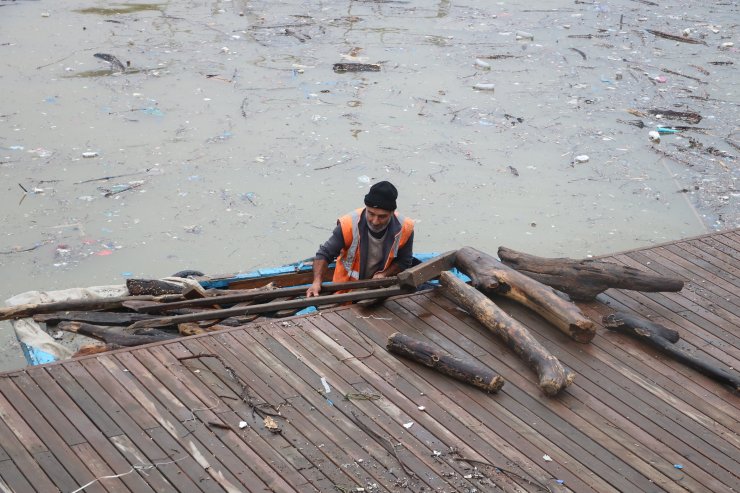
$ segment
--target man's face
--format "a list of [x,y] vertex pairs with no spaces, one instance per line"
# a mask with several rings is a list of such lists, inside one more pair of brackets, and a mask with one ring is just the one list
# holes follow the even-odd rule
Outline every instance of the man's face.
[[366,219],[370,230],[377,233],[383,231],[388,225],[392,215],[392,211],[390,211],[383,209],[371,207],[366,207]]

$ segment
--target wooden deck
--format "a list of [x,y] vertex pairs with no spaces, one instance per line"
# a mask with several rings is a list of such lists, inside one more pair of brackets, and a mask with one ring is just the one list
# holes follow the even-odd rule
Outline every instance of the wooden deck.
[[[578,373],[575,384],[555,399],[541,395],[532,372],[477,322],[435,291],[396,298],[373,310],[349,306],[315,315],[242,327],[219,333],[0,374],[0,492],[73,492],[88,484],[85,492],[360,491],[474,491],[715,492],[740,491],[740,398],[727,388],[626,337],[599,328],[592,344],[576,344],[529,311],[502,300],[499,304],[527,326],[563,362]],[[689,280],[682,293],[649,294],[611,290],[598,302],[580,305],[596,322],[612,309],[631,310],[681,332],[680,346],[725,367],[740,368],[740,232],[735,230],[607,257],[625,264]],[[470,356],[498,371],[507,380],[500,394],[489,395],[385,352],[386,337],[398,330],[454,353]],[[263,419],[276,412],[277,434],[267,429]],[[182,360],[177,358],[206,354],[219,356]]]

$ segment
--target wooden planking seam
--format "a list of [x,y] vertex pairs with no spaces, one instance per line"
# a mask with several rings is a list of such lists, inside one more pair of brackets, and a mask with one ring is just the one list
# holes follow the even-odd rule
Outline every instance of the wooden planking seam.
[[[367,443],[361,443],[360,439],[347,431],[356,429],[355,425],[346,415],[340,414],[330,415],[336,410],[336,404],[332,406],[315,390],[321,386],[320,378],[316,378],[315,386],[299,376],[308,369],[302,361],[298,360],[292,352],[277,341],[264,330],[259,330],[251,334],[255,343],[247,347],[237,340],[232,341],[234,348],[240,347],[244,350],[252,352],[260,361],[265,370],[282,365],[292,370],[283,375],[275,375],[283,382],[281,386],[296,392],[310,404],[313,413],[306,413],[304,418],[326,434],[326,439],[333,442],[338,449],[347,448],[357,454],[363,454],[363,446],[367,448]],[[360,465],[363,470],[381,484],[392,485],[397,478],[386,472],[378,475],[369,464],[363,461]],[[387,452],[382,443],[373,447],[375,453],[370,456],[388,470],[388,465],[395,466],[392,459],[386,464],[383,460]],[[334,459],[335,464],[352,463],[358,458],[347,454],[344,459]],[[356,478],[361,485],[362,478]]]
[[[62,415],[58,408],[53,410],[47,406],[43,407],[47,413],[43,414],[36,408],[39,401],[48,401],[45,395],[39,391],[35,392],[21,391],[22,387],[18,384],[25,380],[26,385],[30,379],[27,375],[19,374],[17,378],[5,379],[0,384],[0,390],[17,407],[23,410],[23,418],[27,423],[43,440],[48,450],[34,454],[35,458],[47,453],[57,457],[53,460],[50,456],[45,463],[56,468],[58,463],[63,469],[63,473],[59,477],[51,471],[47,471],[48,475],[60,489],[72,491],[76,487],[95,479],[95,474],[89,468],[87,464],[79,458],[71,447],[86,442],[82,440],[75,440],[71,444],[65,441],[59,433],[58,428],[50,419],[55,417],[52,413]],[[99,485],[91,486],[90,491],[104,491]],[[76,481],[75,485],[69,485],[69,479]],[[62,423],[72,427],[66,419]],[[46,470],[40,462],[41,467]]]
[[[4,460],[0,462],[0,490],[10,492],[8,493],[21,492],[27,492],[32,493],[38,491],[29,482],[13,460]],[[46,491],[54,491],[53,489]]]
[[[266,464],[271,464],[274,471],[295,487],[305,484],[310,480],[299,473],[300,468],[306,467],[307,461],[300,463],[292,462],[286,457],[277,452],[267,440],[269,431],[264,436],[260,435],[255,427],[251,426],[244,429],[238,437],[240,444],[252,448]],[[245,413],[244,406],[237,394],[223,384],[221,380],[201,361],[203,370],[197,371],[198,379],[190,382],[191,389],[204,399],[213,398],[226,398],[222,401],[229,411],[217,413],[220,419],[228,423],[236,421],[235,426],[238,430],[238,422],[242,420],[240,415]],[[160,347],[165,350],[174,358],[189,356],[193,353],[177,342]],[[199,369],[191,362],[188,368],[189,372]],[[234,396],[223,395],[227,388]],[[216,394],[215,388],[219,388],[222,394]],[[285,439],[283,448],[290,445]],[[272,439],[276,437],[268,436]]]
[[[200,421],[211,420],[218,422],[222,421],[225,409],[231,409],[216,396],[208,396],[204,394],[199,386],[200,382],[192,371],[170,354],[164,346],[158,346],[141,353],[140,356],[146,354],[154,358],[164,368],[172,373],[174,378],[184,386],[178,394],[181,398],[189,394],[191,409],[212,407],[213,403],[217,402],[217,407],[204,410],[205,416],[199,416]],[[242,457],[241,461],[245,467],[252,469],[257,477],[268,487],[273,489],[277,488],[282,491],[293,490],[270,465],[257,454],[235,433],[230,430],[219,433],[213,432],[226,448],[237,457]],[[234,431],[239,429],[238,421],[230,423]],[[181,369],[180,376],[175,371],[176,369]],[[213,418],[205,418],[212,413]]]
[[[344,450],[335,450],[334,448],[318,447],[323,443],[330,441],[323,430],[317,427],[299,412],[292,413],[290,407],[303,405],[299,402],[291,401],[291,406],[287,406],[283,414],[291,420],[289,424],[278,422],[283,425],[285,437],[291,442],[289,447],[293,447],[302,435],[305,439],[303,454],[317,474],[313,481],[327,479],[333,484],[346,484],[350,482],[362,482],[350,471],[340,465],[351,462],[350,457],[345,455],[337,460],[336,453],[344,454]],[[274,369],[263,363],[256,357],[251,358],[247,366],[234,351],[245,351],[237,341],[235,336],[232,340],[230,332],[209,338],[196,341],[204,346],[207,352],[219,354],[244,381],[249,383],[251,389],[267,403],[280,401],[296,394],[284,390],[282,394],[274,387],[280,383],[270,377],[270,382],[263,380],[263,375],[275,375]],[[333,463],[334,467],[322,467],[325,461]],[[255,426],[262,427],[261,420],[257,420]],[[279,360],[273,368],[278,368],[282,366]],[[184,341],[189,349],[190,341]],[[331,422],[326,422],[327,426],[332,427]]]
[[[716,305],[720,307],[725,304],[729,305],[728,309],[723,309],[725,315],[723,318],[734,323],[740,321],[734,312],[740,307],[725,299],[730,293],[737,292],[740,288],[731,286],[728,286],[729,290],[720,287],[716,282],[719,278],[716,276],[702,277],[703,272],[698,272],[701,268],[695,266],[679,256],[674,254],[669,250],[657,250],[643,253],[647,257],[655,259],[665,268],[669,271],[685,277],[692,275],[697,277],[688,284],[705,288],[700,292],[694,293],[707,301],[711,305]],[[683,289],[680,293],[688,296]],[[702,282],[698,282],[700,278]]]
[[[174,418],[172,429],[165,427],[169,431],[174,431],[178,440],[217,484],[227,491],[237,491],[241,482],[238,475],[238,468],[241,462],[232,455],[223,450],[219,451],[216,442],[220,443],[205,425],[195,419],[193,410],[183,403],[180,398],[171,391],[162,380],[165,376],[155,367],[147,367],[138,360],[137,354],[147,350],[143,349],[115,355],[118,359],[161,406],[163,411]],[[248,479],[257,481],[264,488],[263,483],[255,476]],[[194,427],[188,424],[194,422]]]
[[[732,346],[733,344],[724,338],[735,339],[722,326],[727,323],[722,320],[718,326],[715,322],[717,319],[713,316],[707,314],[707,311],[681,294],[665,293],[625,292],[630,296],[635,297],[646,298],[661,306],[674,317],[685,319],[691,322],[702,331],[711,335],[712,338],[718,339]],[[618,260],[626,265],[639,265],[643,268],[646,268],[639,262],[630,258],[619,258]]]
[[[579,395],[576,388],[591,389],[588,391],[584,390],[584,396],[589,402],[583,401],[587,406],[606,418],[615,422],[633,430],[630,434],[638,434],[647,432],[649,437],[647,440],[657,444],[665,434],[663,427],[648,424],[649,430],[643,430],[644,427],[635,427],[632,421],[625,419],[626,414],[615,409],[624,407],[623,399],[604,398],[603,394],[612,395],[605,389],[601,388],[599,384],[591,382],[590,376],[586,376],[580,380],[587,380],[578,384],[573,384],[577,387],[569,391],[575,395]],[[674,438],[671,442],[663,444],[669,451],[668,455],[675,455],[686,449],[686,445]],[[441,304],[443,310],[451,308],[451,302],[441,297],[434,302]],[[714,479],[711,471],[702,474],[706,482]],[[464,323],[476,323],[474,319],[470,319]],[[463,317],[463,315],[455,313],[456,317]],[[634,409],[630,408],[633,414]]]
[[[52,398],[61,411],[86,439],[85,443],[71,446],[79,450],[87,443],[95,449],[105,467],[98,470],[99,475],[113,475],[130,470],[130,465],[123,455],[110,443],[102,430],[97,427],[92,417],[87,415],[86,410],[94,415],[99,417],[99,412],[94,410],[87,399],[79,395],[80,391],[85,392],[70,378],[66,378],[62,364],[28,370],[28,374],[39,386],[50,400]],[[139,474],[133,474],[106,480],[106,489],[115,491],[119,490],[124,491],[129,487],[136,491],[153,491]],[[85,403],[86,409],[79,407],[76,397]],[[68,389],[66,384],[72,384]]]
[[740,252],[737,248],[731,247],[720,241],[715,237],[709,237],[704,239],[703,239],[697,244],[699,248],[704,248],[709,247],[717,257],[721,258],[726,262],[734,265],[736,263],[740,260]]
[[740,278],[740,268],[737,267],[737,260],[733,260],[730,264],[725,261],[725,255],[705,243],[700,246],[692,242],[684,242],[672,245],[654,251],[669,251],[687,262],[685,268],[700,274],[704,272],[708,274],[707,278],[717,277],[726,281],[731,282]]
[[[543,450],[553,451],[559,447],[548,440],[531,434],[525,443],[530,444],[529,455],[525,454],[516,447],[516,443],[521,441],[527,434],[514,433],[511,427],[502,422],[500,427],[487,427],[482,435],[494,443],[498,443],[509,454],[514,454],[508,459],[516,461],[531,462],[533,455],[539,457]],[[469,389],[461,384],[439,376],[425,368],[420,368],[418,373],[410,373],[404,377],[398,376],[399,381],[408,381],[412,388],[436,387],[439,392],[438,399],[447,400],[445,393],[455,393],[461,390],[471,403],[484,396],[487,400],[491,398],[476,389]],[[375,330],[387,322],[383,320],[373,319],[352,321],[348,319],[350,313],[336,312],[325,317],[341,329],[343,326],[333,319],[340,316],[345,325],[354,326],[377,344],[384,344],[387,336],[396,331],[416,332],[417,328],[410,327],[403,321],[392,320],[394,325]],[[404,363],[400,363],[398,359],[382,350],[377,355],[380,364],[388,368],[409,367]],[[448,409],[455,409],[461,413],[457,418],[465,417],[468,421],[465,425],[472,428],[479,426],[481,422],[478,416],[472,415],[457,406],[454,402],[448,402]],[[570,484],[578,484],[585,471],[572,471],[565,480]],[[393,314],[384,307],[380,307],[375,310],[379,319],[386,319]],[[540,481],[556,476],[554,472],[544,469]],[[488,414],[484,404],[476,408],[478,413]],[[540,393],[539,389],[535,384],[531,384],[531,392]],[[447,347],[443,349],[463,353],[458,349]],[[507,394],[506,383],[499,396]],[[529,442],[533,439],[541,441],[539,445]],[[585,483],[580,483],[582,488],[591,488]],[[445,386],[446,391],[440,390],[440,385]],[[424,378],[422,374],[428,374],[429,378]],[[389,371],[381,368],[375,371]],[[414,337],[419,337],[420,333],[415,333]],[[547,465],[554,468],[557,464]],[[432,340],[438,345],[439,341]],[[607,486],[603,483],[602,488]]]
[[146,387],[139,382],[116,356],[121,353],[114,355],[102,355],[97,359],[113,378],[131,394],[137,407],[142,407],[159,423],[158,427],[149,428],[145,430],[148,436],[162,449],[169,452],[170,460],[176,460],[179,467],[183,469],[198,488],[205,492],[223,492],[222,488],[216,481],[212,481],[212,476],[203,464],[205,457],[198,449],[188,430],[152,395]]
[[[540,420],[556,430],[570,436],[582,448],[583,452],[574,455],[575,460],[580,461],[582,457],[587,457],[591,455],[598,458],[602,463],[604,467],[610,468],[626,476],[631,476],[633,484],[636,479],[635,475],[643,475],[629,462],[625,461],[623,456],[614,456],[605,445],[587,433],[576,427],[567,419],[572,412],[567,407],[560,404],[560,399],[547,399],[550,414],[536,414],[534,419]],[[430,318],[427,314],[433,314],[434,318],[438,319],[440,323],[450,327],[449,322],[437,318],[437,315],[430,306],[426,304],[422,305],[415,300],[404,300],[402,304],[416,316],[429,322]],[[522,395],[516,396],[510,388],[513,397],[519,401],[522,408],[521,412],[514,409],[510,410],[518,416],[523,416],[527,412],[528,408],[533,408],[530,403],[526,401],[527,397]],[[640,480],[632,487],[644,489],[650,486],[642,479],[644,483],[640,484]],[[589,443],[579,443],[578,436],[588,438]],[[632,474],[625,474],[624,467],[627,466],[633,470]],[[419,307],[419,311],[414,311],[411,306],[405,306],[415,304]],[[591,430],[599,437],[605,436],[595,429]],[[616,488],[625,489],[624,485],[616,485],[612,483]],[[552,439],[559,443],[563,442],[554,437]],[[616,458],[621,464],[612,463]],[[541,428],[539,428],[539,433],[543,433]],[[421,316],[425,311],[427,315]],[[568,398],[564,395],[562,399]],[[449,329],[443,332],[449,332]],[[577,379],[574,385],[577,385]],[[560,409],[559,413],[556,409]],[[630,454],[625,450],[628,455]]]
[[[298,448],[281,434],[274,435],[266,429],[258,415],[252,413],[239,398],[231,407],[236,412],[245,420],[250,419],[246,415],[251,415],[252,421],[250,428],[262,438],[275,452],[283,455],[290,463],[312,486],[328,479],[326,475],[308,458],[308,453],[302,450],[297,454]],[[236,371],[238,376],[248,384],[253,397],[260,397],[266,402],[270,401],[264,396],[276,396],[274,390],[260,383],[255,383],[256,376],[246,377],[237,370],[228,359],[229,355],[225,354],[220,345],[209,345],[213,337],[180,341],[184,348],[191,354],[203,354],[208,353],[217,354],[221,351],[220,357]],[[221,383],[217,384],[232,390],[237,396],[240,392],[237,383],[225,374],[226,371],[220,362],[212,358],[201,359],[202,364]],[[314,444],[307,442],[309,446],[305,449],[316,449]],[[202,378],[203,371],[200,372]]]
[[[435,436],[422,426],[413,426],[406,431],[398,426],[408,422],[418,422],[418,418],[414,418],[407,412],[411,409],[402,410],[399,406],[390,407],[385,401],[379,402],[366,400],[362,401],[346,402],[342,400],[338,403],[334,402],[334,406],[348,417],[351,413],[351,405],[362,411],[367,417],[378,413],[376,417],[371,419],[390,436],[395,437],[405,433],[417,439],[413,442],[414,447],[410,447],[408,442],[404,442],[408,451],[415,454],[418,460],[437,475],[440,481],[446,482],[445,473],[456,472],[462,477],[466,472],[461,468],[456,469],[445,464],[449,469],[440,472],[437,467],[444,464],[434,460],[428,461],[427,457],[435,458],[433,451],[438,448],[443,449],[444,441]],[[355,384],[344,376],[348,373],[355,373],[354,369],[334,368],[328,365],[326,357],[327,348],[308,335],[287,336],[284,330],[279,328],[276,332],[270,330],[270,335],[275,338],[285,347],[292,348],[299,354],[307,353],[313,357],[303,359],[304,363],[308,365],[315,374],[325,376],[331,384],[333,389],[345,394],[356,389]],[[378,417],[385,413],[386,418],[383,425],[379,424]],[[475,483],[466,484],[466,488],[475,488]],[[439,484],[431,484],[432,488],[438,488]],[[413,405],[418,415],[418,409]],[[424,449],[419,453],[420,448]],[[344,388],[345,392],[340,391]]]

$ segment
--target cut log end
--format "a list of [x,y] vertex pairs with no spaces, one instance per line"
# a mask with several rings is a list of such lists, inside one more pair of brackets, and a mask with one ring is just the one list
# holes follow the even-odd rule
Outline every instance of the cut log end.
[[596,332],[594,324],[590,321],[578,321],[578,322],[569,324],[569,332],[572,339],[580,343],[588,343],[592,341],[595,336]]

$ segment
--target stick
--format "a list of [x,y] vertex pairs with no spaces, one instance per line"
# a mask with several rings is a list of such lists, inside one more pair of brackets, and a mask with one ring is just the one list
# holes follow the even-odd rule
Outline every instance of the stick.
[[72,310],[108,310],[121,308],[126,301],[155,301],[178,300],[182,299],[182,295],[167,295],[162,297],[148,296],[131,296],[61,301],[57,302],[26,304],[0,308],[0,320],[16,319],[30,316],[36,314]]

